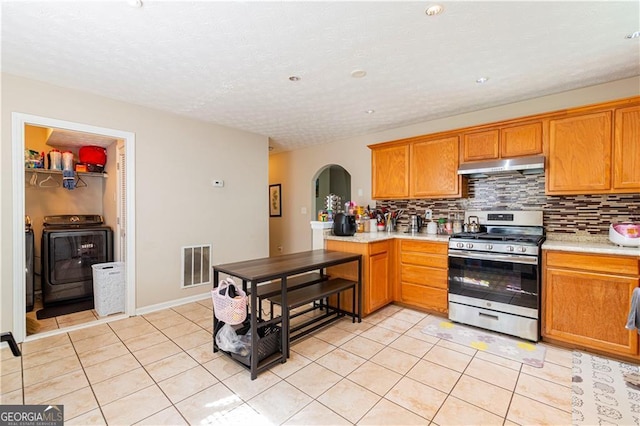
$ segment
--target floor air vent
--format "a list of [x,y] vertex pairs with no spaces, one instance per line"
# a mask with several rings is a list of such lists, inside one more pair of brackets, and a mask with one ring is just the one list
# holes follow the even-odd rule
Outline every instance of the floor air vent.
[[211,245],[196,246],[182,247],[182,273],[181,286],[184,288],[200,285],[211,284]]

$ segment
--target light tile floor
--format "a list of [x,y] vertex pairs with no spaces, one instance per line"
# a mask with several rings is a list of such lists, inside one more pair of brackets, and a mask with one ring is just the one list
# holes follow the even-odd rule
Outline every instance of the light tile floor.
[[73,313],[45,319],[37,320],[37,311],[43,308],[41,293],[35,294],[35,300],[34,307],[31,311],[26,313],[26,323],[27,335],[29,336],[79,324],[84,324],[98,320],[100,317],[94,309]]
[[13,357],[8,347],[1,348],[1,404],[64,404],[65,424],[154,425],[244,424],[329,425],[353,424],[368,425],[571,424],[571,352],[548,345],[544,368],[537,368],[441,340],[422,333],[427,314],[391,305],[367,317],[359,324],[343,319],[292,345],[291,358],[250,380],[249,372],[223,354],[212,352],[212,308],[209,300],[95,326],[22,344],[23,357]]

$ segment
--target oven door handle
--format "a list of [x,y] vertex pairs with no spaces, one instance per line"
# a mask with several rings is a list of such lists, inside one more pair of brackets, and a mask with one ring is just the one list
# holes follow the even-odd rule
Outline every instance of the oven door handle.
[[474,252],[461,250],[453,252],[449,251],[447,256],[452,257],[468,259],[475,259],[484,260],[501,261],[524,264],[536,265],[538,264],[538,260],[537,256],[526,256],[505,254]]

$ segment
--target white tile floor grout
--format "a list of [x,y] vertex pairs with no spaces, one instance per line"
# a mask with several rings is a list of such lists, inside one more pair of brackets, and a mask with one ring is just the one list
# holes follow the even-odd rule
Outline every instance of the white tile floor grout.
[[421,332],[428,314],[391,305],[353,324],[348,317],[293,343],[291,358],[250,380],[250,372],[223,354],[212,352],[212,309],[210,299],[173,308],[28,342],[21,345],[23,357],[13,357],[8,347],[1,348],[0,404],[64,404],[65,424],[95,425],[100,424],[297,424],[301,425],[374,424],[396,425],[401,424],[571,424],[571,351],[548,345],[544,368],[536,368],[436,338]]

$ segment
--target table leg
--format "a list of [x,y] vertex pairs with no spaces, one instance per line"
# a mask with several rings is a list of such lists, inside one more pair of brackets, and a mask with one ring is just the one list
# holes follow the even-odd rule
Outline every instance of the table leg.
[[290,357],[290,351],[289,344],[290,346],[289,323],[289,312],[287,298],[287,277],[283,276],[281,279],[281,297],[282,301],[281,310],[281,322],[282,326],[281,347],[282,354],[285,359]]
[[357,305],[358,305],[357,309],[358,323],[362,322],[361,321],[362,315],[363,292],[362,285],[362,257],[361,255],[358,259],[358,284],[357,282],[359,296]]
[[[217,323],[218,322],[214,313],[213,318],[213,332],[212,330],[213,338],[213,353],[218,352],[218,350],[215,343],[215,335],[216,331]],[[213,286],[214,290],[217,287],[219,278],[219,271],[215,269],[214,268],[213,275]]]
[[352,294],[352,304],[353,308],[352,323],[355,323],[356,321],[357,312],[356,305],[357,301],[356,300],[356,293],[357,289],[353,289]]
[[256,308],[257,298],[257,293],[254,282],[251,282],[252,291],[250,295],[251,299],[250,304],[250,319],[251,341],[251,350],[250,371],[251,379],[253,380],[257,378],[258,356],[258,340],[257,319]]

